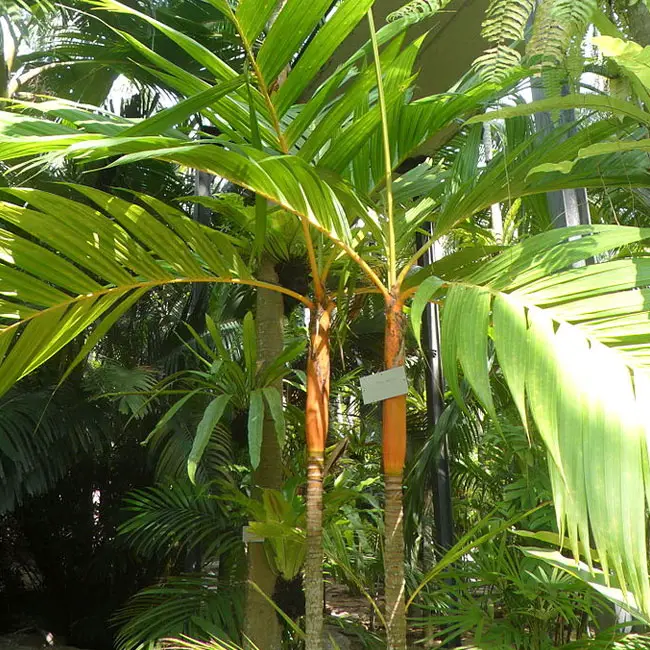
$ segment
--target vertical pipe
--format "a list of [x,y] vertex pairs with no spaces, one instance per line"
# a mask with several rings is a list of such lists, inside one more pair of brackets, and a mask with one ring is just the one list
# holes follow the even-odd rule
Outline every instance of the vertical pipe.
[[[428,303],[423,315],[422,346],[426,356],[425,373],[426,387],[427,419],[429,430],[433,431],[441,416],[444,406],[444,381],[440,353],[440,323],[438,306]],[[447,435],[441,438],[439,450],[435,459],[433,489],[435,536],[440,555],[453,546],[454,542],[453,523],[452,494],[449,466],[449,457]],[[436,261],[436,245],[427,251],[419,261],[420,266],[425,267]],[[431,224],[425,224],[424,229],[428,231],[428,238],[420,233],[416,234],[416,244],[419,249],[433,233]],[[445,647],[460,647],[460,639],[453,639],[447,643]]]

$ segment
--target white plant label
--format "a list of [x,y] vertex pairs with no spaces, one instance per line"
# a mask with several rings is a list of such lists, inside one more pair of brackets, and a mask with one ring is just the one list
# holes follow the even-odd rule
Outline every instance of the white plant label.
[[244,543],[259,543],[264,542],[264,538],[256,534],[252,531],[250,526],[244,526],[242,530],[242,538]]
[[400,366],[361,378],[360,379],[363,403],[368,404],[380,401],[408,393],[408,387],[405,370],[404,366]]

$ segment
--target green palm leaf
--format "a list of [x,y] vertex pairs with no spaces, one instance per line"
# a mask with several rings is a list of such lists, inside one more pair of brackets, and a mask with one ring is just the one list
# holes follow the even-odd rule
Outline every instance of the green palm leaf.
[[196,486],[186,481],[174,481],[167,485],[163,484],[131,492],[125,500],[125,511],[131,515],[119,528],[119,532],[138,553],[146,557],[175,557],[181,552],[188,552],[197,547],[204,549],[204,557],[211,560],[237,546],[240,542],[228,514],[223,511],[217,500],[212,497],[205,486]]
[[650,304],[647,287],[650,282],[650,261],[646,258],[620,257],[582,267],[571,267],[580,261],[649,237],[650,230],[620,227],[588,226],[542,234],[501,253],[459,283],[447,280],[448,290],[443,313],[443,360],[452,391],[460,398],[456,367],[457,363],[484,406],[491,409],[488,370],[487,338],[492,339],[498,360],[524,422],[534,421],[549,451],[549,462],[560,531],[566,530],[575,556],[579,557],[581,540],[585,548],[596,547],[605,577],[614,571],[623,590],[631,590],[644,612],[650,611],[650,588],[647,572],[644,486],[649,487],[646,408],[650,394]]
[[141,292],[157,286],[182,282],[229,282],[258,285],[237,250],[238,241],[195,222],[181,212],[152,199],[147,200],[154,210],[93,189],[77,188],[99,208],[39,190],[15,188],[6,191],[14,200],[0,202],[0,218],[10,229],[1,231],[2,249],[0,272],[4,285],[1,307],[4,326],[0,333],[1,392],[49,358],[95,321],[108,315],[112,320],[125,311]]
[[183,636],[199,639],[211,639],[238,640],[243,616],[243,600],[241,591],[221,584],[217,578],[205,576],[182,576],[169,578],[138,592],[114,618],[121,626],[116,638],[116,645],[121,650],[139,650],[166,637]]

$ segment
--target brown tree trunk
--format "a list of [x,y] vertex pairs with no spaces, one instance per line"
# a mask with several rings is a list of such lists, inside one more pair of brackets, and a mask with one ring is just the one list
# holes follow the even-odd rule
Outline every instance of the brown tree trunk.
[[307,465],[307,552],[304,573],[304,583],[306,610],[306,650],[321,650],[323,645],[323,618],[324,596],[322,531],[323,497],[323,475],[324,453],[329,421],[330,351],[329,337],[330,327],[330,308],[318,305],[311,310],[310,333],[310,344],[307,369],[306,432],[308,454]]
[[323,469],[324,459],[323,454],[309,453],[307,468],[307,552],[304,570],[305,614],[306,634],[306,650],[321,650],[323,645],[323,620],[324,598],[323,563],[322,532],[323,488]]
[[[406,395],[385,399],[383,405],[383,456],[385,487],[384,569],[385,575],[385,614],[387,630],[387,650],[406,650],[406,613],[405,598],[402,478],[406,452]],[[405,321],[400,299],[390,298],[386,308],[385,343],[385,365],[387,369],[404,365],[404,333]]]
[[627,14],[630,31],[630,35],[635,42],[645,47],[650,45],[650,11],[643,1],[641,0],[633,4],[629,3],[625,10]]
[[[283,350],[284,345],[283,328],[283,298],[281,293],[258,288],[256,300],[256,315],[258,362],[262,366],[274,360]],[[244,634],[244,647],[262,650],[281,650],[281,626],[276,612],[269,602],[250,585],[246,594]],[[278,489],[282,486],[283,474],[282,456],[273,419],[267,414],[264,423],[260,464],[254,474],[255,484],[262,488]],[[263,543],[248,543],[248,579],[260,588],[269,599],[273,598],[276,582],[276,576],[267,559]],[[257,277],[264,282],[278,284],[278,277],[272,261],[268,258],[263,257]],[[281,380],[275,385],[280,391],[282,387]]]

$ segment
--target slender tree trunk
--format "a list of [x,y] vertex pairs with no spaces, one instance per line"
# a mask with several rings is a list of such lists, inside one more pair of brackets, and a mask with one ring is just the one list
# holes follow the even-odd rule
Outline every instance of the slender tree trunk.
[[[406,395],[401,395],[383,401],[383,456],[385,487],[385,529],[384,533],[385,611],[387,630],[387,650],[406,650],[406,618],[405,595],[402,480],[406,451]],[[404,365],[404,334],[405,320],[400,299],[390,298],[386,307],[385,346],[385,365],[387,369]]]
[[650,45],[650,11],[644,2],[629,3],[624,10],[628,16],[628,21],[630,29],[630,34],[633,40],[644,47]]
[[323,475],[324,453],[329,421],[330,351],[329,337],[330,333],[330,307],[317,306],[311,310],[310,331],[310,344],[307,368],[306,432],[308,456],[307,464],[307,551],[304,574],[305,580],[304,584],[306,607],[306,650],[321,650],[323,645],[323,620],[324,596],[322,530],[323,500]]
[[[269,290],[257,289],[256,314],[258,356],[258,364],[265,365],[274,360],[282,351],[284,346],[283,329],[283,301],[282,294]],[[276,612],[269,602],[249,585],[246,595],[245,624],[245,648],[257,648],[261,650],[281,650],[281,626]],[[264,420],[263,438],[260,464],[254,474],[255,484],[262,488],[280,489],[282,482],[282,456],[273,421],[269,415]],[[276,582],[276,576],[267,559],[263,543],[248,543],[248,579],[260,588],[269,599],[273,598]],[[264,282],[278,284],[278,277],[272,261],[268,258],[263,257],[257,277]],[[276,386],[281,391],[282,385],[280,380]]]

